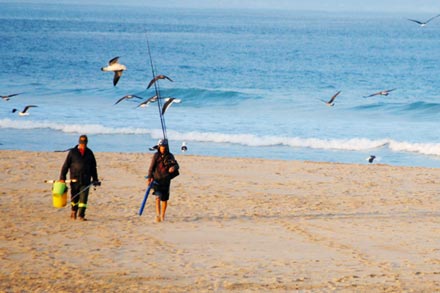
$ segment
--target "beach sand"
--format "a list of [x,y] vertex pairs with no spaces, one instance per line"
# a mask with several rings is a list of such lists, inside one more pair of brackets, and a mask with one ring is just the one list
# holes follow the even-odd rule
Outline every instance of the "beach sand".
[[102,186],[90,191],[86,222],[70,220],[70,207],[56,208],[52,205],[51,184],[44,183],[44,179],[57,179],[67,153],[0,151],[1,188],[0,207],[1,226],[0,241],[0,292],[154,292],[263,291],[412,292],[440,292],[440,222],[439,169],[391,166],[376,164],[347,164],[192,156],[177,154],[182,174],[173,180],[166,222],[154,223],[154,197],[150,195],[142,217],[138,213],[146,188],[145,178],[152,153],[95,153]]

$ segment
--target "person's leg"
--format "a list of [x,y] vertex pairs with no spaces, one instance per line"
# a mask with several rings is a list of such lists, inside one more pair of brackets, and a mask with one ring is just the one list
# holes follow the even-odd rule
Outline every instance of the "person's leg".
[[79,185],[79,184],[72,183],[71,186],[71,216],[70,214],[71,219],[75,220],[77,217],[78,206],[79,198],[78,196],[74,197],[80,190]]
[[156,213],[155,222],[160,222],[161,209],[160,200],[160,196],[156,196],[156,203],[155,201],[156,207]]
[[[87,206],[88,199],[89,189],[88,189],[84,191],[79,195],[79,202],[78,206],[79,210],[79,219],[82,220],[86,220],[85,217],[85,213]],[[83,186],[82,189],[88,186]]]
[[165,214],[167,207],[167,201],[161,201],[161,212],[160,217],[161,221],[164,221],[165,219]]
[[163,185],[162,193],[160,197],[161,203],[161,212],[160,217],[161,221],[164,221],[165,219],[165,215],[167,207],[167,201],[169,200],[170,190],[170,181],[167,182],[167,183]]

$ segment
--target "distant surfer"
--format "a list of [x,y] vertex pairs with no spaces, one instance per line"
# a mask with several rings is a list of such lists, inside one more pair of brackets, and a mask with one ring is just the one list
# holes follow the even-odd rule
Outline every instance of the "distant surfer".
[[172,179],[179,175],[179,166],[172,153],[170,153],[167,139],[161,139],[158,144],[158,151],[153,156],[149,168],[147,181],[148,185],[154,180],[152,188],[154,191],[153,193],[156,197],[156,213],[155,222],[161,222],[165,220],[165,214],[167,207],[167,201],[169,200],[170,192],[170,184]]
[[70,179],[76,179],[76,182],[71,182],[71,219],[75,220],[79,211],[79,220],[86,221],[85,214],[87,206],[89,187],[92,185],[100,185],[98,178],[96,160],[92,150],[87,147],[88,139],[86,135],[81,135],[77,146],[73,147],[69,152],[62,167],[60,175],[60,181],[65,183],[67,172],[70,171]]

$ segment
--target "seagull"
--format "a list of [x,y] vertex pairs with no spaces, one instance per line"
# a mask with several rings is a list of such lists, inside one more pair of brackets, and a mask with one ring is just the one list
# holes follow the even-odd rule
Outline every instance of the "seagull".
[[181,150],[182,152],[186,152],[187,150],[186,142],[182,142]]
[[373,162],[376,157],[377,156],[371,155],[366,159],[369,163],[373,163]]
[[164,75],[158,75],[154,77],[150,82],[147,87],[148,90],[157,80],[162,79],[167,79],[172,82],[174,81],[168,77]]
[[149,148],[150,151],[158,150],[159,149],[159,145],[161,141],[161,139],[159,139],[157,143],[157,144],[152,147]]
[[335,98],[342,92],[340,91],[339,91],[333,95],[329,101],[325,101],[321,99],[321,101],[325,103],[326,105],[331,107],[334,106],[335,103],[334,102]]
[[[25,116],[30,114],[27,112],[29,108],[34,107],[39,107],[35,105],[27,105],[23,110],[23,111],[18,113],[20,117],[21,116]],[[18,112],[18,110],[14,108],[13,110],[12,108],[12,113],[15,113],[17,110]]]
[[2,99],[6,101],[9,101],[11,97],[16,96],[20,94],[23,94],[21,93],[15,93],[17,94],[13,94],[2,96],[1,97]]
[[150,98],[143,102],[138,105],[137,107],[147,107],[149,104],[157,101],[157,95],[151,97]]
[[126,66],[123,65],[119,63],[118,62],[119,57],[115,57],[109,61],[109,65],[107,67],[103,67],[102,66],[101,71],[111,72],[115,72],[114,73],[113,85],[116,86],[123,72],[123,71],[127,69]]
[[167,98],[166,97],[165,102],[162,109],[162,115],[164,115],[166,111],[171,105],[173,103],[180,103],[181,101],[180,99],[172,98]]
[[158,150],[158,145],[156,145],[154,146],[149,148],[150,151]]
[[142,97],[135,95],[127,95],[121,98],[117,101],[116,101],[114,105],[116,105],[117,104],[123,100],[128,100],[134,98],[142,99]]
[[412,19],[407,19],[410,21],[417,23],[422,27],[424,27],[431,21],[436,18],[440,16],[440,14],[437,15],[433,17],[432,17],[426,21],[420,21]]
[[364,96],[364,98],[372,97],[375,96],[379,95],[388,96],[390,92],[396,90],[396,88],[393,89],[380,91],[367,96]]

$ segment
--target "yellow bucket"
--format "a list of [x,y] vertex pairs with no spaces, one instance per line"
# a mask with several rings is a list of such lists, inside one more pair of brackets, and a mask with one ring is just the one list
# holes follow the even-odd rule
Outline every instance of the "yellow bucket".
[[57,208],[61,208],[66,206],[67,202],[67,188],[65,183],[61,182],[54,182],[52,189],[53,201],[53,206]]

